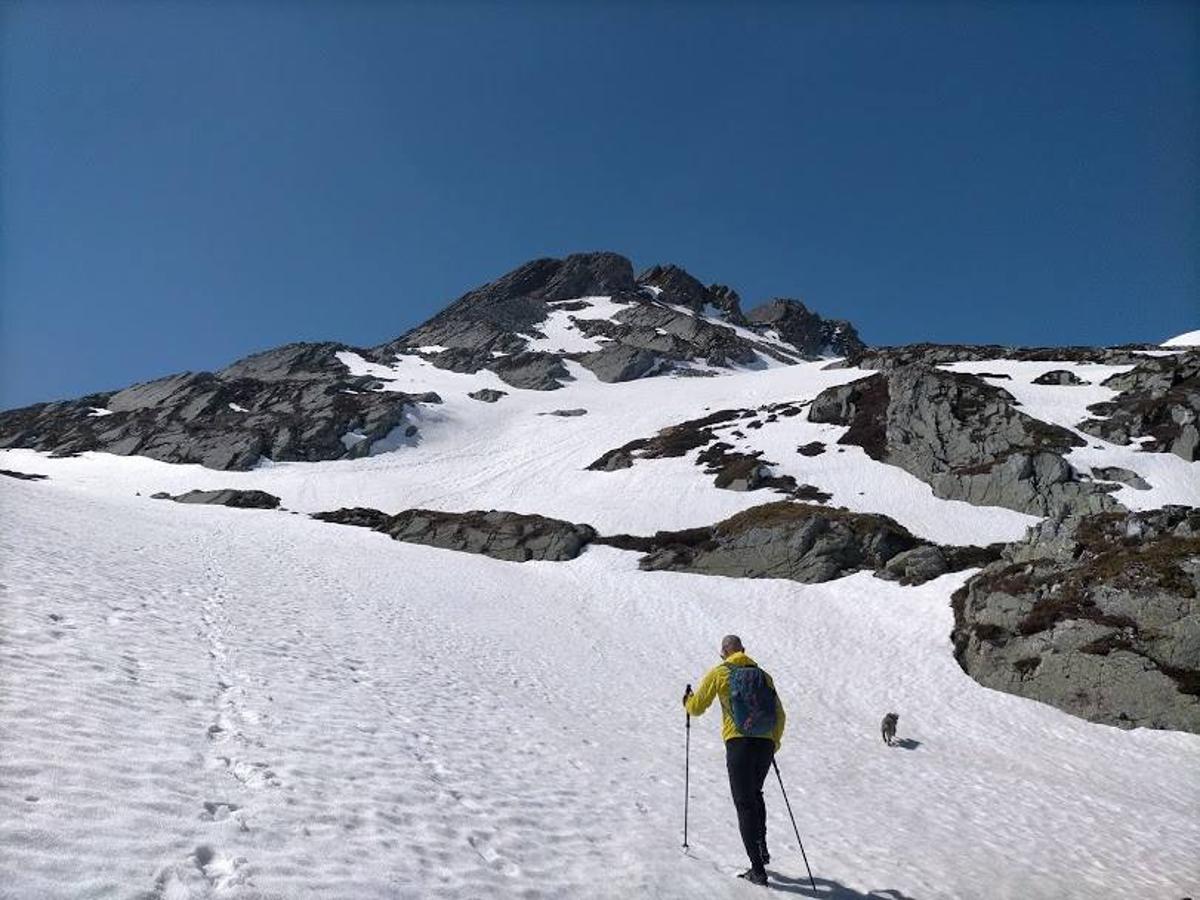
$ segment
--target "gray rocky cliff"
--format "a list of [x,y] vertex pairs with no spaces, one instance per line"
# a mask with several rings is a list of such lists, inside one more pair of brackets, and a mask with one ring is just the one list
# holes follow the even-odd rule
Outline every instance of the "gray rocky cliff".
[[213,469],[240,470],[250,469],[265,458],[276,461],[317,461],[367,456],[377,445],[416,440],[418,427],[408,419],[420,404],[441,402],[435,393],[416,395],[380,390],[378,379],[352,376],[336,355],[351,348],[333,343],[287,345],[246,358],[217,373],[185,373],[78,400],[41,404],[0,413],[0,448],[26,447],[65,456],[90,451],[143,456],[174,463],[198,463]]
[[963,669],[983,685],[1045,702],[1078,716],[1117,726],[1200,731],[1200,509],[1169,507],[1156,511],[1052,518],[1031,529],[1026,539],[1006,546],[1002,559],[983,568],[953,596],[955,655]]
[[873,459],[898,466],[931,485],[936,496],[982,505],[995,505],[1042,517],[1064,509],[1090,513],[1120,507],[1109,494],[1114,487],[1083,480],[1062,455],[1085,441],[1068,430],[1036,419],[1020,411],[1010,393],[973,376],[948,372],[918,362],[823,391],[809,407],[809,421],[850,426],[838,443],[859,446]]

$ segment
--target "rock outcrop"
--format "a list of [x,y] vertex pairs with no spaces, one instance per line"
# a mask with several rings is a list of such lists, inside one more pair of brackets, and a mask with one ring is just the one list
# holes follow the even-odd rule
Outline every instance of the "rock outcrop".
[[638,285],[655,288],[669,302],[686,306],[696,315],[706,315],[722,319],[732,325],[745,326],[749,324],[740,307],[740,298],[736,291],[724,285],[713,285],[706,287],[697,279],[681,267],[672,264],[651,266],[637,277]]
[[393,516],[363,507],[314,514],[313,518],[335,523],[362,526],[388,535],[395,540],[484,555],[501,560],[520,562],[535,560],[561,561],[575,558],[597,534],[591,527],[537,515],[528,515],[496,510],[455,513],[418,509],[405,510]]
[[277,509],[281,501],[279,497],[263,491],[257,490],[231,489],[203,490],[198,489],[174,496],[164,492],[151,495],[151,499],[168,499],[178,503],[193,504],[220,505],[237,508]]
[[50,477],[49,475],[40,475],[35,472],[16,472],[11,469],[0,469],[0,474],[7,478],[14,478],[20,481],[44,481]]
[[921,364],[913,364],[823,391],[809,406],[809,421],[850,426],[838,443],[859,446],[873,459],[898,466],[931,485],[936,496],[978,504],[1000,506],[1043,517],[1064,508],[1080,512],[1102,511],[1120,506],[1108,495],[1111,487],[1083,481],[1062,456],[1073,447],[1084,445],[1082,439],[1068,430],[1037,420],[1020,411],[1010,393],[971,375],[948,372]]
[[1081,379],[1073,372],[1069,370],[1050,370],[1032,380],[1032,384],[1058,386],[1080,386],[1092,384],[1091,382]]
[[817,359],[828,356],[849,357],[861,354],[867,349],[853,325],[846,320],[826,320],[812,312],[800,301],[789,299],[775,299],[753,309],[746,315],[751,324],[760,329],[775,332],[779,337],[795,346],[808,359]]
[[480,390],[468,393],[468,397],[486,403],[495,403],[503,397],[508,395],[506,391],[485,388]]
[[243,359],[218,372],[185,373],[78,400],[41,404],[0,413],[0,448],[31,448],[62,456],[91,451],[144,456],[172,463],[198,463],[213,469],[246,470],[265,458],[276,461],[318,461],[366,456],[379,446],[390,447],[417,438],[417,427],[408,418],[420,403],[441,403],[436,393],[414,395],[382,390],[377,378],[352,375],[336,354],[349,348],[339,344],[321,344],[291,344]]
[[1118,444],[1141,440],[1140,450],[1147,452],[1170,452],[1190,462],[1200,460],[1200,350],[1142,360],[1133,370],[1110,377],[1102,384],[1121,392],[1113,400],[1091,405],[1087,410],[1097,416],[1076,426],[1084,432]]
[[1002,560],[988,565],[953,596],[955,623],[952,635],[957,659],[968,674],[986,686],[1042,701],[1089,720],[1125,727],[1167,728],[1200,733],[1200,509],[1169,506],[1161,510],[1048,519],[1030,530],[1025,540],[1006,546]]
[[825,582],[863,569],[906,584],[918,584],[944,573],[994,559],[997,553],[979,548],[943,548],[924,543],[889,517],[786,501],[781,501],[753,507],[714,525],[677,532],[660,532],[648,537],[624,535],[600,537],[593,542],[643,552],[640,568],[748,578],[782,578],[805,583]]

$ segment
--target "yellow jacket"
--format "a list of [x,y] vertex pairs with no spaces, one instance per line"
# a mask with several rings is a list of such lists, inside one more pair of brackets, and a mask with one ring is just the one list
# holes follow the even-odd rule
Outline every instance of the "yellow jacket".
[[[758,666],[745,652],[738,651],[726,658],[723,663],[715,667],[704,676],[692,695],[684,703],[687,714],[698,716],[704,713],[712,703],[715,698],[720,700],[723,715],[722,724],[722,737],[724,741],[743,736],[738,730],[733,720],[730,707],[729,676],[728,663],[737,666]],[[776,724],[772,736],[777,752],[780,746],[786,718],[783,706],[776,692]],[[767,679],[774,690],[773,681],[768,673]]]

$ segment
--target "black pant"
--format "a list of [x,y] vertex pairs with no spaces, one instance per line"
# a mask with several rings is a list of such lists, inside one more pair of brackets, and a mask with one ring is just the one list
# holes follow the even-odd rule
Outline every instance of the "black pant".
[[765,848],[766,816],[762,790],[765,779],[771,767],[774,753],[774,742],[768,738],[737,737],[726,741],[727,766],[732,796],[736,808],[741,836],[752,867],[758,869],[764,865],[763,854]]

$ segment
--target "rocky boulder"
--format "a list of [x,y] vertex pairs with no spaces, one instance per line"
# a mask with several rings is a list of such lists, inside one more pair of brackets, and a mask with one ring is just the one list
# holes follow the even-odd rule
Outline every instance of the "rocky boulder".
[[367,527],[388,535],[395,540],[484,555],[497,559],[519,562],[535,560],[563,561],[575,558],[597,534],[591,527],[537,515],[529,515],[497,510],[455,513],[418,509],[405,510],[393,516],[363,507],[314,514],[312,518],[337,523]]
[[468,393],[468,397],[486,403],[492,403],[496,402],[506,395],[507,397],[507,392],[500,390],[484,388],[473,392]]
[[1121,392],[1113,400],[1091,405],[1087,410],[1097,416],[1076,426],[1083,432],[1119,444],[1127,444],[1134,440],[1141,440],[1140,450],[1147,452],[1171,452],[1190,462],[1200,460],[1200,350],[1145,359],[1132,370],[1106,379],[1104,385]]
[[236,489],[196,490],[173,496],[163,492],[152,495],[152,499],[168,499],[178,503],[193,504],[220,505],[237,508],[276,509],[280,504],[280,498],[264,491]]
[[1002,558],[975,575],[953,596],[955,656],[966,672],[985,686],[1045,702],[1080,717],[1117,726],[1163,728],[1200,733],[1200,509],[1169,507],[1156,511],[1052,518],[1031,529],[1024,540],[1005,547]]
[[917,584],[941,574],[995,558],[995,554],[979,548],[941,548],[922,542],[889,517],[786,501],[780,501],[751,508],[714,525],[675,532],[660,532],[648,537],[622,535],[599,537],[594,542],[645,553],[639,564],[642,569],[678,571],[731,577],[782,578],[805,583],[825,582],[864,569],[906,584]]
[[1073,447],[1082,446],[1083,440],[1068,430],[1037,420],[1020,411],[1011,393],[973,376],[949,372],[921,364],[914,364],[828,389],[815,398],[809,409],[809,421],[850,426],[838,443],[859,446],[873,459],[898,466],[931,485],[936,496],[975,504],[1000,506],[1043,517],[1061,508],[1087,512],[1118,508],[1105,486],[1083,481],[1062,456]]

